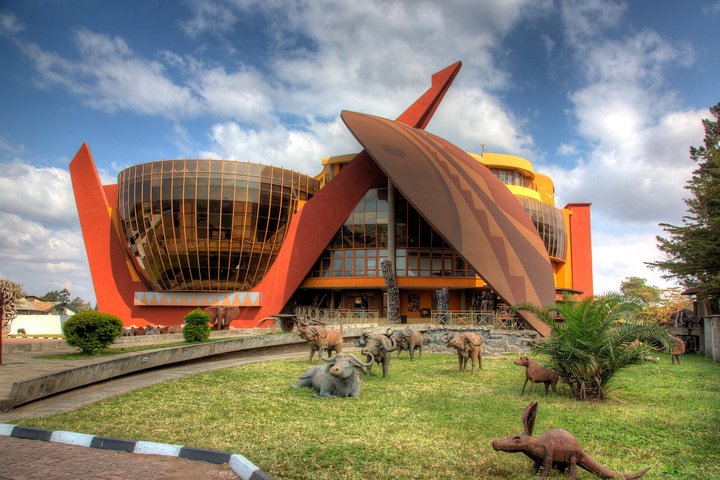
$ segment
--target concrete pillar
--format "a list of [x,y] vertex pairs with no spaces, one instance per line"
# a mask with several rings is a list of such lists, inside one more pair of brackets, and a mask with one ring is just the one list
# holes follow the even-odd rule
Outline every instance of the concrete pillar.
[[713,361],[720,362],[720,315],[710,315],[704,317],[705,348],[705,356],[713,358]]

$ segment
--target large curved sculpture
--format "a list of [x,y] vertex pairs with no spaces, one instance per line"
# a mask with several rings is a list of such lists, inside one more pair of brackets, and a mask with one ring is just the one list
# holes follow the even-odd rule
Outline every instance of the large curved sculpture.
[[[349,129],[385,174],[412,205],[453,248],[458,252],[504,301],[511,305],[523,302],[544,306],[552,304],[554,300],[554,282],[551,267],[544,244],[531,220],[518,201],[499,179],[483,165],[446,140],[396,121],[359,113],[343,111],[341,116]],[[533,316],[527,314],[522,317],[543,336],[549,335],[549,326]]]

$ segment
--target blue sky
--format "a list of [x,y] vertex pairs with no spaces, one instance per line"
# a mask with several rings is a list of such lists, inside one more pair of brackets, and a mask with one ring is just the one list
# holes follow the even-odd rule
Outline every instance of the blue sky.
[[287,167],[311,174],[319,172],[320,157],[356,151],[358,146],[338,117],[346,109],[394,118],[427,87],[430,74],[460,59],[464,66],[428,129],[468,151],[504,152],[525,157],[555,180],[558,207],[570,202],[592,202],[595,291],[616,290],[624,276],[640,276],[659,286],[671,285],[642,263],[659,258],[654,239],[660,222],[679,223],[684,212],[685,184],[693,168],[687,149],[702,142],[701,119],[709,116],[707,108],[719,101],[720,0],[555,1],[547,0],[346,2],[265,0],[100,2],[87,0],[5,1],[0,1],[0,56],[4,67],[0,82],[0,274],[23,284],[31,295],[64,288],[88,300],[95,301],[66,166],[83,142],[87,140],[105,183],[114,183],[119,170],[137,163],[177,157],[233,158]]

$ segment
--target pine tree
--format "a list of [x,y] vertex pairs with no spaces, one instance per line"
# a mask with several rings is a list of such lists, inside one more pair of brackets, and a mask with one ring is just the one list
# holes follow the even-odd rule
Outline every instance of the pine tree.
[[688,287],[698,287],[698,294],[701,298],[717,300],[720,296],[720,102],[709,110],[715,120],[709,119],[702,120],[705,129],[704,146],[690,148],[690,156],[698,165],[685,188],[692,193],[692,197],[684,200],[688,207],[688,214],[683,219],[683,226],[677,226],[663,223],[659,224],[667,234],[667,238],[658,235],[658,248],[666,255],[664,260],[648,264],[666,272],[665,278],[675,278]]

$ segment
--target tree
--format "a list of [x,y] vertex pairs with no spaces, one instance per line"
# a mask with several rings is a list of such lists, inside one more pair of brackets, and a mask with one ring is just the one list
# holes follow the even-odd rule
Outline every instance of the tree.
[[666,272],[665,278],[676,278],[687,287],[699,287],[698,297],[706,299],[720,299],[720,102],[709,109],[714,119],[704,119],[703,123],[705,131],[704,146],[690,148],[690,156],[698,165],[685,188],[691,192],[692,197],[684,200],[688,207],[688,215],[683,217],[683,226],[678,226],[662,223],[660,225],[668,237],[657,236],[658,248],[666,255],[664,260],[647,263],[651,266]]
[[57,290],[48,292],[41,298],[45,301],[52,302],[59,302],[70,303],[71,299],[71,293],[65,288],[61,289],[63,290]]
[[620,292],[625,296],[638,298],[644,305],[648,305],[658,302],[660,299],[660,289],[651,285],[647,285],[647,280],[640,277],[631,276],[622,281],[620,287]]
[[[533,353],[549,354],[551,366],[570,387],[573,397],[579,400],[603,399],[606,394],[608,383],[621,368],[647,361],[651,346],[667,350],[672,343],[666,328],[654,323],[642,324],[633,321],[641,308],[639,300],[616,294],[608,294],[578,301],[564,301],[547,308],[524,304],[515,306],[516,310],[529,311],[547,323],[552,329],[552,335],[536,346]],[[648,343],[639,347],[625,348],[629,343],[637,339]]]
[[15,300],[24,296],[23,286],[6,278],[0,278],[0,312],[1,334],[9,334],[10,322],[16,317]]
[[72,306],[79,312],[84,312],[93,310],[92,306],[90,302],[86,302],[80,297],[78,296],[68,303]]
[[658,289],[659,297],[658,301],[644,306],[639,317],[644,321],[649,321],[665,325],[668,325],[680,311],[689,309],[693,303],[688,296],[682,294],[680,288],[669,288],[665,289]]

